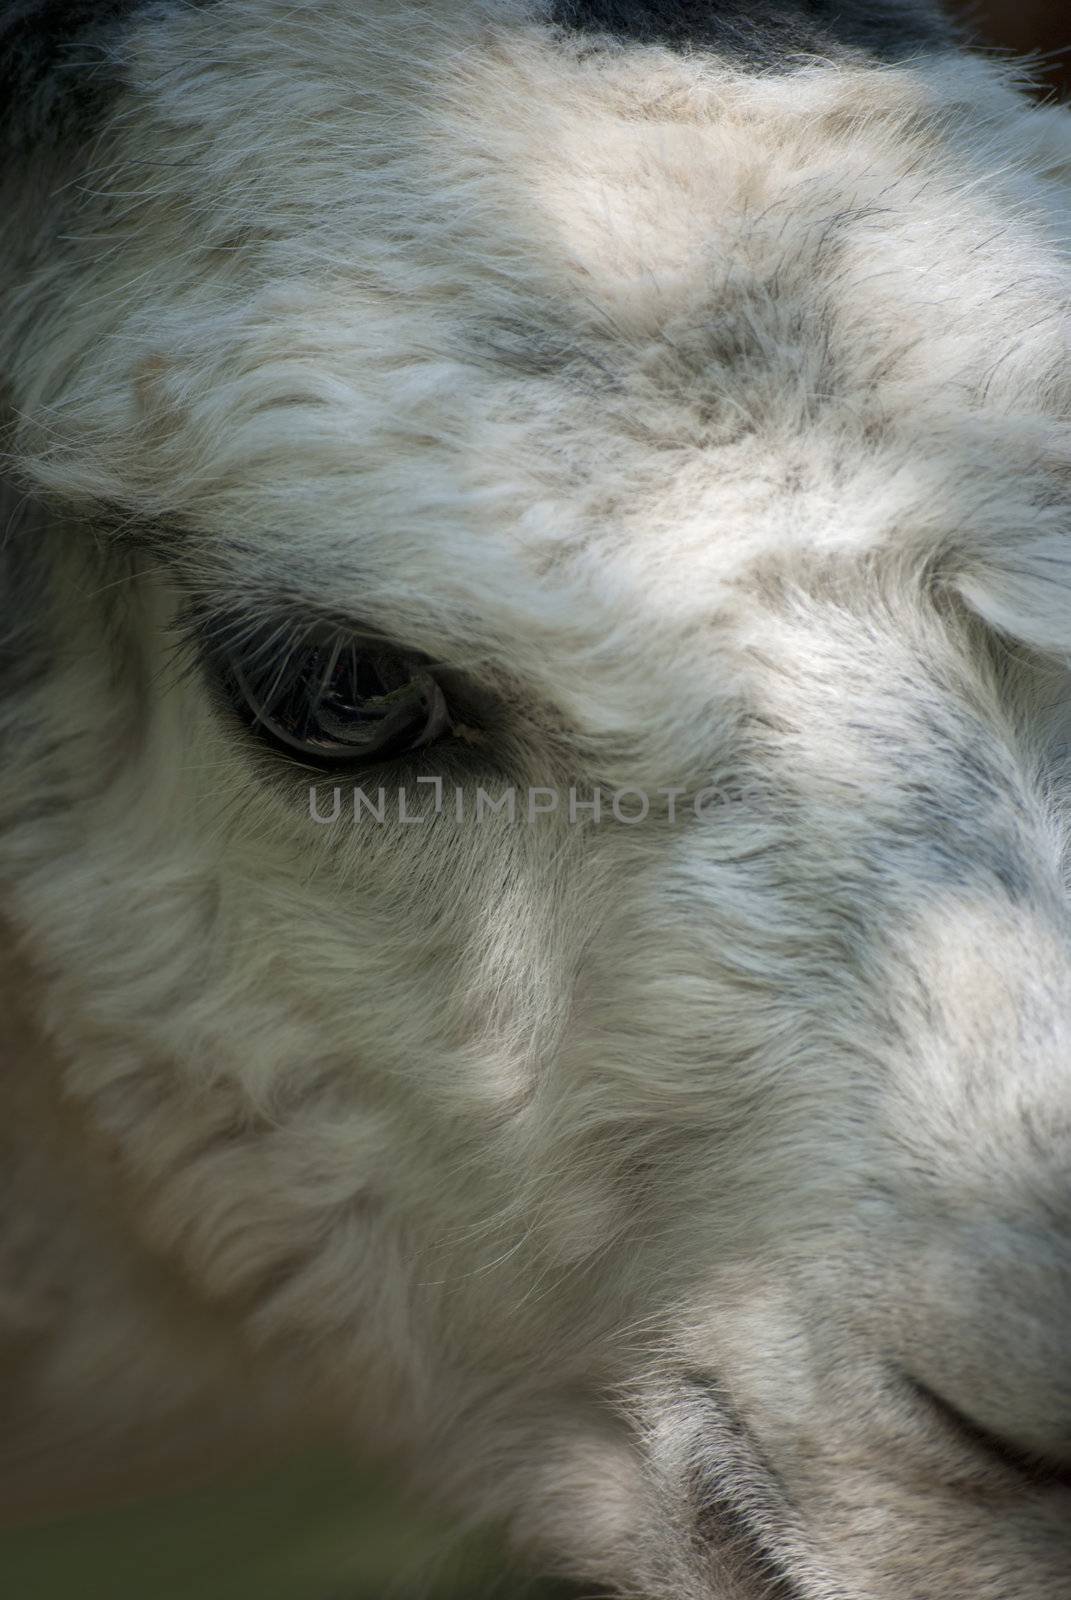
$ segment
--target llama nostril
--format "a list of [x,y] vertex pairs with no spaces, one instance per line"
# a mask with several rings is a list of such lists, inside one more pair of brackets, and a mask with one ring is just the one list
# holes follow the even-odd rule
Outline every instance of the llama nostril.
[[1071,1487],[1071,1446],[1063,1459],[1055,1460],[992,1432],[928,1385],[909,1375],[908,1381],[914,1391],[947,1429],[975,1453],[984,1455],[1038,1484]]
[[922,1250],[912,1263],[912,1293],[900,1320],[902,1365],[918,1388],[962,1438],[1020,1468],[1048,1475],[1071,1472],[1071,1258],[1053,1234],[1020,1227],[958,1228]]

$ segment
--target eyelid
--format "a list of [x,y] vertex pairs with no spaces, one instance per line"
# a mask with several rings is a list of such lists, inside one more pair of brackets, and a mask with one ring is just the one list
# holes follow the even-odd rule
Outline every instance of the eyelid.
[[393,652],[419,658],[432,667],[431,658],[404,641],[391,637],[366,620],[348,617],[341,613],[278,600],[255,606],[188,595],[172,623],[172,630],[178,639],[209,659],[233,650],[261,635],[279,638],[289,633],[294,640],[307,641],[336,637],[366,649]]

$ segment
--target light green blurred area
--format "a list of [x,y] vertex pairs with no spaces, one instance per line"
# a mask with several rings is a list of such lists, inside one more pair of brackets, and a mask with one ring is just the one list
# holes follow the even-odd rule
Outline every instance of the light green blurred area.
[[448,1527],[416,1514],[378,1480],[356,1471],[346,1459],[326,1452],[165,1499],[151,1499],[120,1509],[0,1533],[0,1594],[7,1600],[479,1600],[550,1599],[551,1591],[507,1574],[504,1561],[490,1543],[460,1542]]

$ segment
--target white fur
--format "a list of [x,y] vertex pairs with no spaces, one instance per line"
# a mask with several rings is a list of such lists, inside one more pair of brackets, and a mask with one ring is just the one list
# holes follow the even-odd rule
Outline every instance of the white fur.
[[[131,34],[125,95],[82,157],[47,156],[10,186],[0,331],[17,493],[8,546],[45,568],[48,601],[24,645],[47,662],[4,711],[0,865],[34,1047],[14,1051],[11,1095],[45,1076],[42,1107],[18,1111],[8,1231],[60,1212],[26,1258],[5,1237],[0,1329],[35,1319],[34,1361],[13,1368],[30,1429],[159,1407],[162,1433],[228,1396],[285,1433],[305,1419],[391,1453],[464,1517],[503,1517],[538,1562],[662,1600],[772,1596],[755,1538],[808,1600],[1061,1600],[1069,1591],[1071,1434],[1071,923],[1066,892],[1065,662],[1071,650],[1071,414],[1066,227],[1071,141],[1065,112],[1031,108],[993,67],[949,52],[893,68],[818,64],[759,78],[701,56],[561,44],[520,4],[227,0],[212,8],[150,12]],[[747,786],[766,800],[643,825],[312,825],[302,777],[255,753],[172,656],[175,611],[189,594],[205,602],[323,604],[442,662],[501,702],[503,728],[414,768],[464,785]],[[1036,1483],[955,1431],[906,1378],[910,1375],[1046,1466]],[[62,1097],[77,1159],[24,1154],[58,1118]]]

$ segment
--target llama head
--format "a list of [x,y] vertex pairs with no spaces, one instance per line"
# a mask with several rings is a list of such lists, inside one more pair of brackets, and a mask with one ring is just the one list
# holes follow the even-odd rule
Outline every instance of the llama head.
[[1026,109],[988,67],[947,52],[885,67],[855,60],[755,76],[716,56],[579,41],[524,4],[391,6],[227,0],[203,11],[154,9],[107,47],[120,92],[79,155],[60,143],[24,166],[0,337],[23,502],[4,553],[11,590],[2,805],[5,908],[47,976],[47,1023],[71,1062],[64,1088],[114,1153],[138,1234],[241,1326],[260,1353],[313,1371],[350,1434],[389,1440],[432,1486],[578,1574],[656,1597],[1057,1596],[1066,1591],[1071,1423],[1071,930],[1065,885],[1069,467],[1068,260],[1060,238],[1071,145],[1059,113]]

